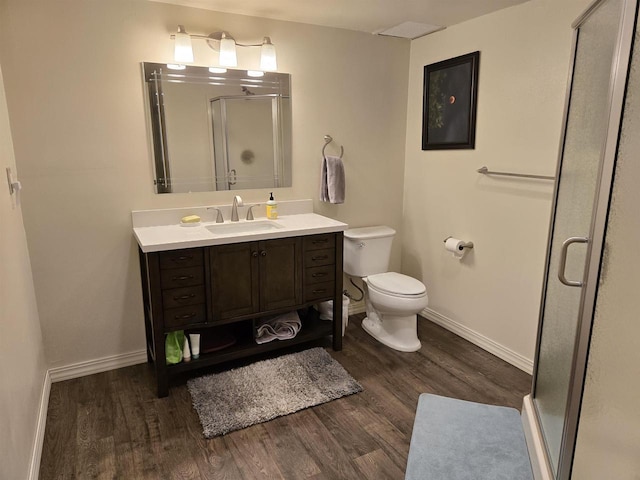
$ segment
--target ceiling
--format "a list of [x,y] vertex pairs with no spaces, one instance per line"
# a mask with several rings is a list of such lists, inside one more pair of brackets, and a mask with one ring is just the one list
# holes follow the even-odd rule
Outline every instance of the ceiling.
[[347,29],[372,33],[376,33],[407,21],[443,26],[449,26],[505,8],[524,3],[529,0],[240,0],[151,0],[161,2],[231,13]]

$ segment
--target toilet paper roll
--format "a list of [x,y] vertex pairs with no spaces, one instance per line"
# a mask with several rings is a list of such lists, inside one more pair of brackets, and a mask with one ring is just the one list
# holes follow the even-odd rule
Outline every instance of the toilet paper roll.
[[445,250],[452,253],[455,258],[461,259],[464,255],[465,251],[463,246],[465,242],[461,240],[456,238],[451,237],[446,240],[445,245]]

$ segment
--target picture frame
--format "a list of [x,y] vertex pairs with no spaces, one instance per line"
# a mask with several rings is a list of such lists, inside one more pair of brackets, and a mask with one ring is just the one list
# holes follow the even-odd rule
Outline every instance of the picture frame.
[[424,66],[423,111],[422,138],[422,150],[465,149],[475,149],[476,115],[480,51],[471,53]]

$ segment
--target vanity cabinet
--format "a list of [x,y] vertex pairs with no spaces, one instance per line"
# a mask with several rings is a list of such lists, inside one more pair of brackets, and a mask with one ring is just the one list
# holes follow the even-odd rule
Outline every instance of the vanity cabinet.
[[[148,360],[154,363],[158,396],[167,396],[170,377],[178,373],[253,355],[287,346],[331,336],[334,350],[342,350],[342,232],[331,233],[209,246],[160,252],[140,253]],[[236,339],[235,344],[211,353],[203,354],[198,359],[174,365],[166,365],[165,342],[167,333],[178,330],[215,334],[233,329]],[[260,318],[288,312],[298,310],[303,326],[295,338],[256,344],[254,336]],[[319,320],[316,311],[310,308],[314,303],[334,299],[333,322]]]
[[213,297],[213,318],[223,320],[244,315],[286,308],[294,308],[302,303],[302,239],[297,237],[283,239],[262,241],[209,247],[210,251],[211,286]]

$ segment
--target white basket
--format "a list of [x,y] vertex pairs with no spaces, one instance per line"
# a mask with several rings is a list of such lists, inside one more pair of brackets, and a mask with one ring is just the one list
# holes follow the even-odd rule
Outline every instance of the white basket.
[[[320,319],[325,320],[333,320],[333,300],[322,302],[317,305],[317,308],[320,314]],[[342,335],[344,336],[346,328],[348,324],[348,313],[350,301],[349,298],[343,295],[342,310]]]

